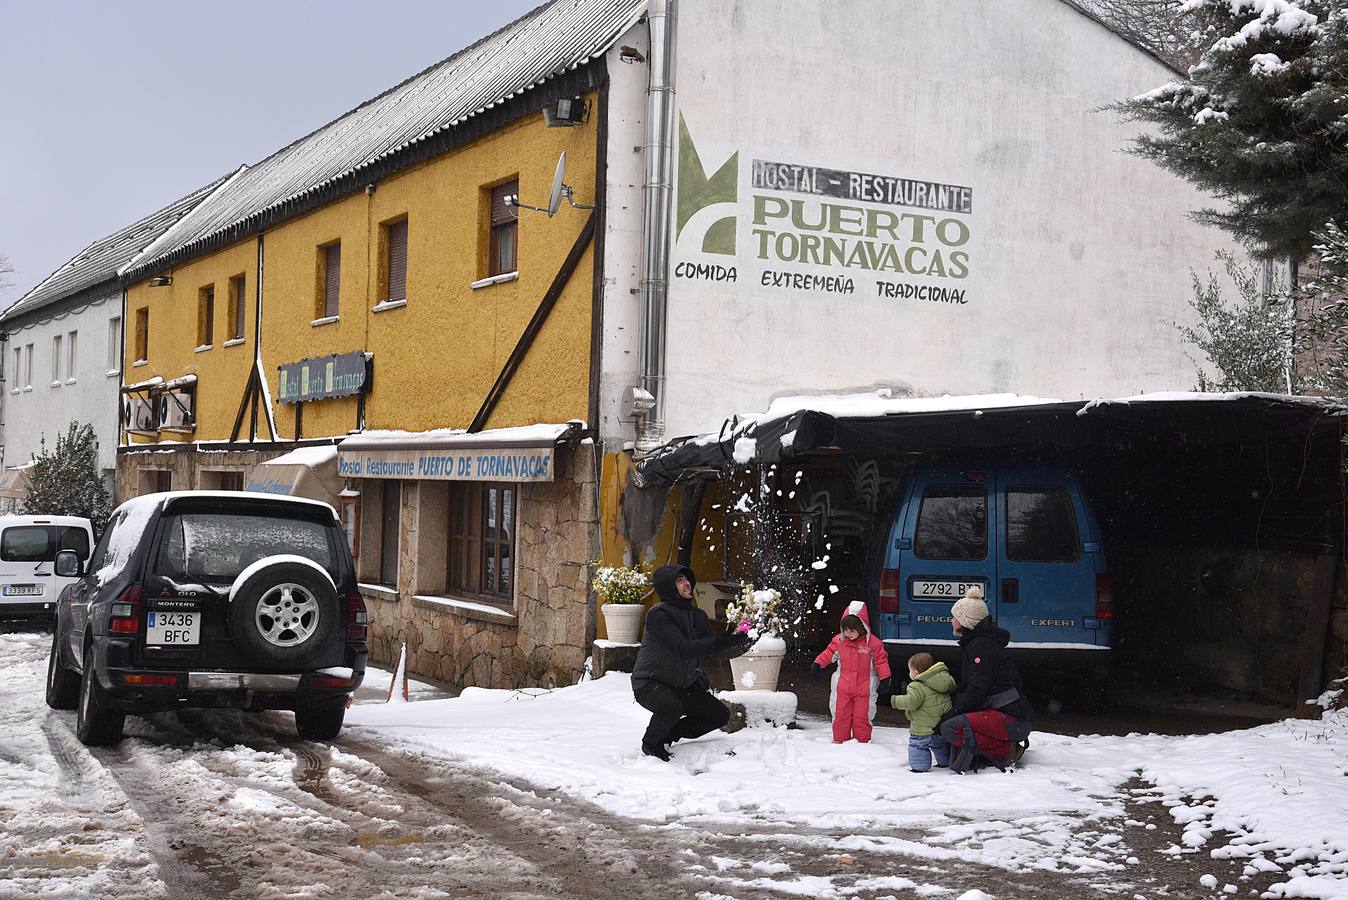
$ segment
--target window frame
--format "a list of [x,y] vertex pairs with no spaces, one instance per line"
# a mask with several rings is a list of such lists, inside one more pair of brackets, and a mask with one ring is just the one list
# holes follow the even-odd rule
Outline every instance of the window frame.
[[[493,277],[518,272],[519,233],[518,216],[503,202],[506,196],[518,196],[519,180],[517,175],[512,179],[493,186],[487,192],[487,226],[488,230],[486,276]],[[503,235],[509,235],[509,264],[501,261]]]
[[78,341],[78,329],[67,332],[66,337],[66,353],[65,380],[67,384],[74,383],[76,379],[76,372]]
[[243,341],[246,335],[246,274],[242,273],[229,278],[229,310],[230,340]]
[[[394,590],[398,588],[400,540],[401,534],[402,481],[393,479],[388,479],[381,482],[380,502],[378,579],[375,584]],[[393,496],[392,524],[391,547],[389,530],[390,520],[390,496]]]
[[24,345],[25,354],[23,389],[32,389],[32,375],[33,367],[34,347],[34,343],[28,343]]
[[148,306],[137,308],[136,314],[134,341],[134,348],[136,355],[134,362],[143,363],[148,360],[149,323],[150,313]]
[[[479,481],[455,481],[450,483],[447,501],[445,564],[446,591],[450,595],[476,599],[507,607],[513,607],[517,588],[516,567],[518,556],[518,512],[520,484],[513,482]],[[494,535],[488,534],[489,497],[494,491],[498,498],[497,524]],[[497,565],[492,585],[487,583],[490,577],[487,562],[494,547],[496,560],[509,559],[508,567]],[[508,526],[506,522],[506,496],[509,504]],[[509,551],[504,558],[501,553],[502,547]],[[503,580],[508,587],[501,590]]]
[[214,323],[215,289],[214,283],[199,288],[198,294],[197,344],[198,348],[212,347],[214,342]]
[[[380,237],[381,253],[381,293],[380,303],[405,303],[407,299],[407,278],[409,259],[409,237],[408,216],[404,215],[382,224]],[[401,284],[395,296],[393,281],[394,271],[394,239],[401,232],[402,251]]]
[[113,316],[108,321],[108,374],[119,374],[122,369],[122,316]]
[[51,379],[52,386],[58,386],[61,381],[62,360],[64,335],[59,333],[52,336]]
[[[316,300],[314,308],[314,321],[340,317],[341,263],[341,243],[340,239],[321,244],[317,247],[316,286]],[[333,267],[337,270],[335,276],[330,276],[330,271]]]

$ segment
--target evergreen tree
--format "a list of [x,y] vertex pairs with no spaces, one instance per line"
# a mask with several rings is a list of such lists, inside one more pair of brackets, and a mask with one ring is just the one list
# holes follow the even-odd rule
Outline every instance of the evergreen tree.
[[1133,150],[1224,200],[1227,206],[1195,211],[1195,219],[1230,230],[1259,255],[1303,260],[1326,223],[1348,224],[1348,13],[1340,0],[1185,0],[1180,10],[1193,16],[1207,49],[1186,77],[1114,106],[1127,117],[1157,126],[1154,132],[1136,138]]
[[23,513],[31,515],[65,515],[89,518],[99,532],[111,514],[111,502],[100,471],[97,457],[98,445],[92,425],[72,421],[65,434],[58,436],[55,452],[49,452],[44,444],[39,454],[35,457],[29,480],[29,493],[23,504]]
[[1312,277],[1298,290],[1303,304],[1310,312],[1305,329],[1306,358],[1305,365],[1315,390],[1338,397],[1348,396],[1348,231],[1331,222],[1317,237],[1320,241],[1314,247],[1316,264],[1312,270]]

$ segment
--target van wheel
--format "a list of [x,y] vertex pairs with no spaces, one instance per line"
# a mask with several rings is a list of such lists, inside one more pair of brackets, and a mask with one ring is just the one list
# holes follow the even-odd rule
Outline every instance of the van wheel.
[[342,728],[346,708],[345,697],[336,703],[318,704],[296,708],[295,717],[297,732],[303,739],[326,741],[335,738]]
[[80,686],[76,728],[77,738],[87,746],[115,745],[121,740],[125,717],[124,712],[108,708],[101,688],[94,673],[94,661],[92,647],[85,651],[83,671]]
[[321,655],[331,649],[337,634],[340,607],[335,589],[323,574],[301,563],[278,562],[259,569],[238,588],[229,606],[228,621],[235,642],[248,657],[272,668],[302,668],[317,661]]
[[79,698],[80,688],[80,679],[62,663],[59,647],[59,634],[54,630],[49,660],[46,687],[46,703],[51,709],[66,710],[75,709]]

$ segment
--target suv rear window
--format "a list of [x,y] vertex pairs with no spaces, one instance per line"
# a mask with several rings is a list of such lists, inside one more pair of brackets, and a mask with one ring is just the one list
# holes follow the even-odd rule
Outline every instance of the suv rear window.
[[165,534],[155,566],[155,573],[169,577],[231,584],[246,567],[263,558],[281,554],[296,555],[313,561],[337,578],[330,536],[331,528],[315,521],[256,513],[188,512],[167,517]]
[[73,550],[83,559],[87,559],[89,554],[89,537],[85,529],[69,526],[41,525],[7,527],[0,536],[0,560],[8,562],[53,562],[59,550]]
[[916,556],[923,559],[978,560],[986,557],[988,544],[987,531],[987,491],[982,485],[933,485],[926,488],[919,511],[914,550]]

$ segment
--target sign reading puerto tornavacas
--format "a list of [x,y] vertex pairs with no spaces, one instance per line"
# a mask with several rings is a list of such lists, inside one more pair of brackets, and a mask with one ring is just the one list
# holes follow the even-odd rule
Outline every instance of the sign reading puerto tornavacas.
[[962,305],[968,302],[963,281],[971,272],[973,189],[963,185],[798,162],[754,158],[742,170],[738,151],[731,154],[716,172],[708,176],[685,125],[681,120],[674,277],[781,290],[851,294]]
[[365,354],[359,351],[350,353],[304,360],[279,366],[279,390],[278,403],[295,403],[349,396],[363,392],[367,387],[368,366]]
[[339,475],[348,478],[373,478],[536,482],[553,480],[553,448],[479,448],[395,449],[383,450],[365,449],[349,450],[339,449]]

